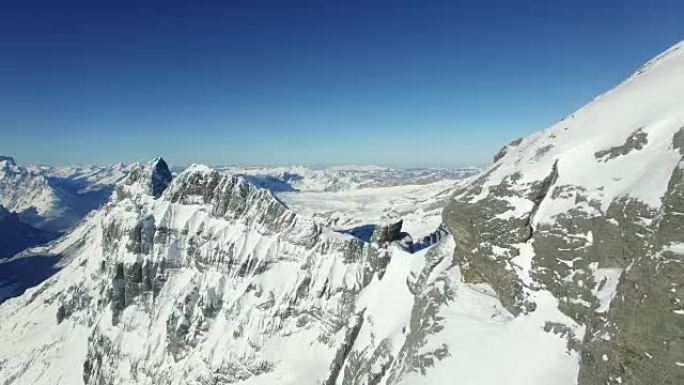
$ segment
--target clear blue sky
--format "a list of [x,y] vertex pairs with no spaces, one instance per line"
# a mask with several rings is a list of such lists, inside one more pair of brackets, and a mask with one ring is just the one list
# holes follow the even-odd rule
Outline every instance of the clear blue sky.
[[160,154],[175,164],[319,164],[457,165],[486,163],[500,146],[517,137],[543,129],[623,79],[644,62],[684,38],[684,1],[669,1],[400,1],[220,2],[127,1],[24,1],[5,1],[0,7],[0,154],[14,155],[19,163],[108,163],[144,160]]

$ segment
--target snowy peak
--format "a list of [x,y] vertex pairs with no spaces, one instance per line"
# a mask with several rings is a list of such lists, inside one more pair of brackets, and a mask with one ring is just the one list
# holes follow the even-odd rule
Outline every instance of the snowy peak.
[[50,167],[37,165],[25,166],[16,164],[12,157],[2,156],[0,160],[0,203],[10,210],[18,213],[22,221],[36,227],[53,231],[63,231],[71,227],[89,212],[107,202],[116,183],[124,179],[129,171],[127,167],[69,166]]
[[14,166],[17,164],[16,163],[13,157],[5,156],[0,155],[0,168],[6,168],[10,166]]
[[126,179],[117,186],[117,193],[124,196],[128,194],[134,195],[145,194],[158,199],[171,182],[173,178],[166,162],[161,158],[155,158],[144,165],[140,164],[133,165]]
[[[567,340],[568,351],[578,356],[577,376],[579,384],[613,384],[682,383],[684,376],[677,363],[684,351],[681,346],[672,348],[684,333],[678,294],[684,279],[682,238],[684,203],[684,172],[681,167],[684,117],[684,45],[680,43],[648,63],[636,74],[548,129],[513,142],[496,155],[494,164],[477,178],[459,187],[443,216],[456,242],[454,258],[459,263],[465,282],[491,284],[505,308],[522,319],[545,318],[544,329]],[[630,351],[648,351],[648,360],[635,362]],[[656,325],[673,325],[667,330]]]
[[638,69],[630,78],[634,78],[646,72],[660,64],[664,60],[668,58],[672,54],[680,50],[684,47],[684,39],[670,48],[647,62]]
[[168,186],[173,178],[173,177],[165,161],[161,158],[156,158],[147,165],[148,170],[150,168],[150,183],[152,195],[158,198],[162,193]]
[[216,170],[203,165],[192,165],[177,176],[167,195],[171,201],[186,204],[206,204],[214,206],[214,213],[220,216],[224,215],[230,206],[235,211],[240,211],[239,206],[243,206],[251,195],[258,195],[258,198],[276,202],[276,200],[268,190],[258,188],[249,182],[245,178]]
[[[46,178],[16,164],[12,158],[3,156],[0,162],[0,204],[4,206],[9,210],[22,214],[29,223],[38,226],[52,227],[50,218],[60,215],[63,211],[63,194],[50,186]],[[60,229],[61,224],[57,223],[53,225]]]
[[244,221],[271,233],[279,233],[294,243],[311,245],[321,231],[321,227],[309,218],[299,216],[285,206],[267,189],[258,188],[242,177],[221,172],[202,165],[192,165],[176,177],[164,194],[162,199],[175,203],[186,205],[201,205],[207,209],[212,216],[227,219]]
[[680,49],[684,43],[680,43],[642,68],[638,76],[633,76],[548,129],[512,143],[496,158],[496,162],[482,179],[484,188],[498,185],[508,176],[518,173],[518,184],[533,183],[548,174],[553,164],[558,161],[559,179],[556,184],[578,186],[586,190],[586,197],[604,202],[603,210],[614,199],[624,195],[634,198],[654,208],[659,207],[667,186],[668,179],[681,156],[673,149],[673,137],[684,125],[684,111],[681,100],[684,95],[684,50]]

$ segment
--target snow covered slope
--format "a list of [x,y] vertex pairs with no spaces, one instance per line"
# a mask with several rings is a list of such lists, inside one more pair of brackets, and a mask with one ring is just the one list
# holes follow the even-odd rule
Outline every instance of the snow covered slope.
[[[64,268],[47,281],[0,306],[0,380],[5,384],[445,384],[501,385],[596,384],[684,384],[684,312],[679,295],[684,286],[684,43],[653,60],[627,81],[547,130],[509,144],[483,174],[447,187],[439,184],[300,196],[279,192],[289,207],[270,191],[253,185],[259,180],[193,165],[173,178],[162,159],[134,167],[115,190],[110,202],[58,241],[40,250],[47,255],[60,255]],[[434,223],[440,204],[449,202],[442,216],[452,233],[420,248],[408,249],[399,242],[371,242],[341,230],[342,223],[356,225],[416,209],[413,223]],[[393,191],[399,198],[384,206],[365,205]],[[323,215],[327,205],[344,214],[338,223]],[[347,199],[341,210],[333,205],[339,198]],[[366,212],[356,223],[351,215]]]
[[366,225],[392,223],[403,219],[403,229],[417,239],[433,232],[442,222],[441,213],[457,183],[452,180],[442,180],[436,182],[419,185],[412,184],[384,187],[367,187],[329,192],[323,191],[287,192],[276,193],[276,196],[290,208],[297,212],[311,217],[333,229],[343,230]]
[[133,165],[127,165],[120,163],[109,166],[79,165],[71,166],[27,166],[28,170],[43,176],[56,183],[68,186],[68,189],[79,194],[105,189],[111,189],[115,185],[126,177]]
[[580,384],[684,384],[684,310],[679,293],[684,287],[684,201],[682,180],[684,173],[684,43],[680,43],[648,63],[627,80],[548,129],[508,144],[495,158],[495,163],[480,176],[460,188],[444,215],[456,241],[454,260],[458,262],[467,282],[491,284],[507,310],[523,316],[540,313],[569,317],[564,321],[548,322],[545,328],[568,339],[568,349],[582,356],[578,380]]
[[17,212],[23,222],[42,229],[53,231],[63,231],[70,227],[91,210],[106,202],[115,184],[126,176],[128,171],[127,166],[117,165],[110,167],[85,166],[63,167],[32,166],[24,167],[16,164],[13,158],[0,155],[0,204],[11,211]]
[[[561,378],[568,382],[576,376],[576,357],[566,354],[564,339],[544,332],[536,319],[515,320],[486,288],[462,284],[458,267],[451,262],[454,243],[449,236],[412,254],[394,242],[382,247],[330,229],[310,218],[291,211],[266,189],[257,189],[246,180],[202,166],[191,166],[172,180],[163,161],[157,160],[132,170],[128,178],[117,186],[111,202],[58,242],[42,250],[44,254],[61,255],[65,267],[48,281],[0,305],[0,373],[6,384],[105,383],[174,384],[236,383],[247,384],[387,384],[444,383],[457,372],[474,383],[483,383],[499,376],[485,367],[509,368],[529,365],[530,357],[546,364],[534,371],[520,371],[499,383],[517,384],[544,383]],[[489,364],[487,359],[504,357],[524,343],[534,345],[533,356],[516,356]]]
[[234,174],[241,175],[258,187],[267,188],[275,192],[335,192],[369,188],[408,185],[427,184],[442,180],[459,180],[477,174],[480,170],[474,167],[456,168],[424,168],[402,169],[374,166],[340,166],[325,168],[314,168],[299,166],[289,167],[263,168],[253,167],[219,167],[218,169]]
[[50,228],[49,218],[55,218],[66,215],[64,207],[65,195],[51,187],[45,178],[24,168],[17,165],[13,158],[1,156],[0,161],[0,205],[11,211],[25,213],[31,223],[38,226],[44,225]]

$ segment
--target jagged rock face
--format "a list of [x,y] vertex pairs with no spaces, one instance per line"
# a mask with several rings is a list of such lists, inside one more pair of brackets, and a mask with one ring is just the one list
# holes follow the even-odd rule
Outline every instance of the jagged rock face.
[[[451,262],[454,243],[442,227],[420,241],[421,249],[408,251],[394,243],[382,246],[328,229],[285,208],[271,194],[233,176],[201,166],[192,166],[175,178],[156,199],[144,179],[122,182],[111,202],[46,251],[64,255],[65,267],[49,280],[0,306],[0,344],[9,348],[0,350],[0,373],[13,384],[49,384],[57,377],[68,383],[104,384],[137,383],[203,384],[207,383],[286,384],[382,384],[445,383],[455,370],[487,377],[489,371],[473,370],[472,359],[483,360],[491,354],[483,349],[464,356],[463,352],[483,345],[478,341],[491,331],[474,325],[488,325],[498,334],[512,327],[512,335],[534,342],[537,337],[508,324],[510,317],[494,298],[461,285],[459,268]],[[540,374],[523,371],[514,378],[518,383],[532,377],[549,379],[568,375],[553,363]],[[552,350],[565,349],[554,336]],[[533,360],[548,354],[542,347]],[[153,175],[148,168],[139,175]]]
[[569,350],[579,353],[578,384],[684,384],[684,316],[679,292],[684,284],[683,253],[684,234],[680,214],[684,209],[682,178],[682,128],[684,124],[684,79],[681,75],[684,59],[680,44],[646,65],[638,74],[549,129],[510,145],[495,158],[495,164],[481,176],[461,186],[444,212],[444,218],[456,242],[454,261],[460,265],[465,281],[492,285],[503,305],[512,313],[521,316],[536,313],[569,316],[565,322],[549,321],[545,330],[565,337]]
[[397,222],[379,226],[377,226],[372,235],[371,239],[379,244],[387,244],[399,240],[406,234],[401,232],[403,223],[403,221],[401,220]]
[[505,146],[496,153],[493,159],[495,163],[505,156],[507,152],[508,152],[510,148],[517,146],[522,142],[522,138],[519,138],[512,141],[512,142]]
[[128,175],[121,185],[118,186],[117,193],[119,198],[124,198],[127,194],[134,195],[142,193],[153,197],[157,199],[170,183],[173,177],[165,161],[160,158],[155,158],[146,165],[137,164],[132,167]]
[[[266,190],[258,189],[241,179],[199,166],[191,166],[160,192],[151,187],[158,161],[137,170],[119,186],[113,201],[54,247],[59,250],[69,250],[66,257],[72,261],[65,269],[30,293],[9,302],[0,312],[18,307],[37,307],[53,315],[40,327],[59,336],[61,330],[75,329],[62,336],[60,345],[47,339],[44,345],[28,346],[12,344],[13,358],[0,357],[0,369],[12,383],[49,383],[49,377],[36,376],[21,361],[38,351],[59,353],[61,345],[74,347],[69,356],[78,361],[77,378],[72,370],[67,377],[90,384],[139,383],[229,383],[252,380],[291,383],[361,383],[369,379],[376,382],[390,373],[389,366],[403,345],[389,340],[372,338],[375,313],[360,308],[361,291],[380,282],[375,260],[405,253],[402,249],[384,250],[349,235],[338,234],[291,212]],[[65,372],[65,363],[58,360],[45,360],[46,372]],[[403,371],[428,365],[410,361],[414,355],[402,352]],[[283,351],[300,352],[303,345],[316,354],[283,355]],[[21,326],[21,315],[3,327]],[[382,371],[377,371],[373,362],[382,362]]]
[[281,204],[268,190],[256,188],[241,177],[229,176],[202,166],[191,166],[180,176],[167,194],[171,202],[189,205],[200,204],[209,207],[211,215],[231,220],[242,218],[248,221],[250,226],[256,226],[262,233],[273,234],[278,233],[292,243],[310,246],[314,243],[322,231],[321,226],[310,220],[301,218]]

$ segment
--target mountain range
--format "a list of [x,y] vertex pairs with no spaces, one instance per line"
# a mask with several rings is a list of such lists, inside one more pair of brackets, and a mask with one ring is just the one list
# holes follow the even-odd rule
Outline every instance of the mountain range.
[[[492,165],[459,181],[423,172],[400,183],[391,172],[362,171],[380,174],[363,180],[345,170],[334,170],[337,180],[316,179],[330,171],[313,172],[308,182],[287,170],[252,170],[192,165],[173,175],[163,158],[129,166],[113,187],[109,199],[57,239],[28,253],[58,260],[62,270],[0,306],[0,380],[2,384],[440,384],[684,384],[684,308],[680,296],[684,283],[684,42],[651,60],[625,81],[546,130],[513,141],[495,155]],[[5,158],[5,177],[26,194],[11,194],[0,203],[21,214],[30,207],[47,218],[63,199],[49,179],[36,170],[22,170]],[[27,205],[30,196],[40,207]]]

